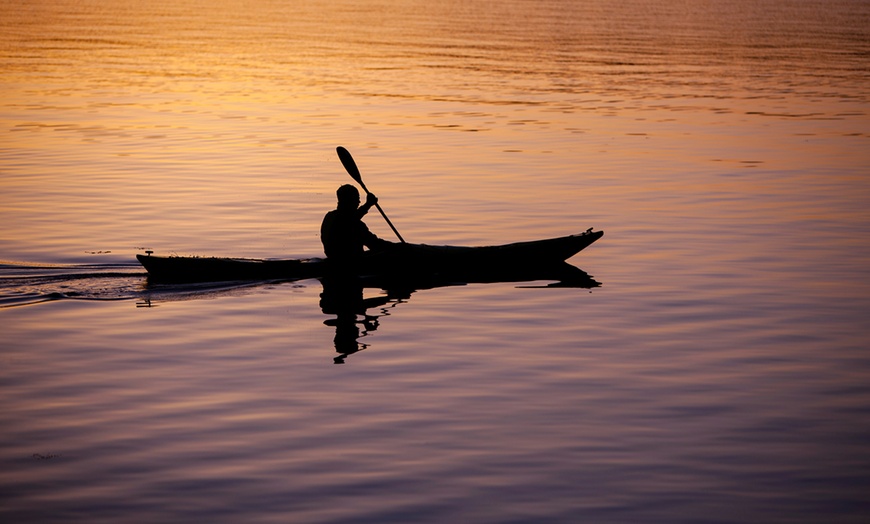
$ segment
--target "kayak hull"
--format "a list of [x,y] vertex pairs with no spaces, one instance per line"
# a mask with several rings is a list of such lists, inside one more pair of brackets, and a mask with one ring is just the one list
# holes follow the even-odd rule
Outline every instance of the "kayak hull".
[[[423,277],[477,281],[491,276],[496,279],[499,273],[520,273],[563,265],[565,261],[604,235],[602,231],[594,232],[590,230],[582,234],[550,239],[484,247],[445,246],[399,243],[380,251],[366,252],[358,269],[360,276],[416,279]],[[329,276],[334,270],[328,260],[318,258],[281,260],[208,257],[153,256],[138,254],[137,258],[147,271],[151,280],[162,282],[209,282],[251,280],[296,280]]]

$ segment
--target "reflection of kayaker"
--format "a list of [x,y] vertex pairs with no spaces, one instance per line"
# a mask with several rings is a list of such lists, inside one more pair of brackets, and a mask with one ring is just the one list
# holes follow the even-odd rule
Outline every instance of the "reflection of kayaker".
[[[334,360],[336,364],[344,363],[345,358],[349,355],[366,348],[366,345],[357,340],[378,328],[377,316],[367,314],[368,309],[382,306],[391,301],[391,297],[386,295],[370,298],[364,298],[362,279],[353,274],[345,273],[321,278],[323,290],[320,296],[320,306],[323,313],[335,317],[325,321],[324,324],[335,328],[334,346],[336,351],[339,355]],[[362,333],[359,326],[363,328]]]

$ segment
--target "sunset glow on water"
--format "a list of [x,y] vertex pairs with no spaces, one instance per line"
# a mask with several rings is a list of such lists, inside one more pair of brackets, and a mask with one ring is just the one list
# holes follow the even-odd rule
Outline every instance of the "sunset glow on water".
[[[665,1],[259,1],[251,2],[46,0],[0,4],[0,520],[14,522],[863,522],[870,516],[870,363],[866,319],[870,306],[870,67],[870,4],[861,0]],[[418,244],[488,245],[576,234],[593,227],[606,236],[570,260],[602,285],[594,288],[546,287],[549,282],[475,284],[423,289],[370,309],[359,320],[361,351],[336,360],[334,319],[321,309],[319,280],[180,286],[148,284],[136,253],[273,258],[322,257],[318,228],[340,185],[351,181],[334,152],[346,146],[403,238]],[[374,211],[365,220],[383,239],[395,236]]]

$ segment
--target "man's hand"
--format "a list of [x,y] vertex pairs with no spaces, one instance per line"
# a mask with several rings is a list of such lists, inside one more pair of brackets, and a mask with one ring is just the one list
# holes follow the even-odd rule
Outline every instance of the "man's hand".
[[368,193],[366,197],[366,202],[357,209],[359,218],[361,218],[367,214],[371,207],[377,204],[378,200],[376,196],[372,193]]

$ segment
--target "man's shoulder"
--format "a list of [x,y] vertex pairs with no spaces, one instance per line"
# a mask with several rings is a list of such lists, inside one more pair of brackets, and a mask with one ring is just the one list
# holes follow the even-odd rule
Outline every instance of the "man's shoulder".
[[330,211],[325,214],[324,219],[338,220],[345,221],[354,221],[358,219],[355,213],[346,211],[346,210],[335,209]]
[[344,214],[340,210],[334,209],[327,212],[324,216],[324,221],[331,221],[338,220],[342,219]]

